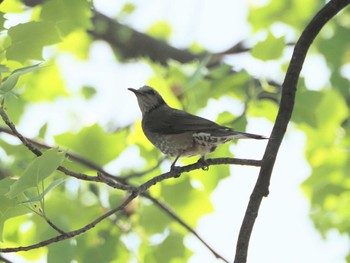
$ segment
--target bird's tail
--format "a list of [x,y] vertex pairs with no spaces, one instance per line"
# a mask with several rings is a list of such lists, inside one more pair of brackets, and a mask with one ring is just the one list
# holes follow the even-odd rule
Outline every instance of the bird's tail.
[[264,139],[268,139],[270,138],[260,135],[254,134],[242,132],[238,132],[234,131],[233,133],[235,134],[232,135],[233,139],[259,139],[257,140]]

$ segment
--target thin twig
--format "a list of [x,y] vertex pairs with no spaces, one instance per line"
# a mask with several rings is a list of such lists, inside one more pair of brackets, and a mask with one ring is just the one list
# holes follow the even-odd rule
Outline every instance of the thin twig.
[[61,229],[57,226],[49,219],[45,216],[43,214],[43,217],[48,224],[55,230],[59,233],[63,235],[66,235],[66,232]]
[[[65,232],[53,223],[45,214],[42,208],[37,206],[38,205],[34,204],[33,208],[29,207],[27,207],[39,216],[43,218],[48,224],[48,225],[59,233],[61,234],[65,234]],[[43,206],[43,203],[42,204]]]

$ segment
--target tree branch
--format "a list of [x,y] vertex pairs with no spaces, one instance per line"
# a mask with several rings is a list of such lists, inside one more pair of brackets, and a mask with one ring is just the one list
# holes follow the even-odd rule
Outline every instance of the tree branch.
[[[176,170],[172,170],[168,172],[155,177],[147,181],[136,188],[132,192],[129,196],[122,204],[99,217],[90,223],[79,229],[65,233],[49,239],[37,243],[32,245],[9,248],[0,248],[0,252],[7,253],[13,252],[26,251],[49,245],[50,244],[71,238],[81,234],[89,230],[94,227],[103,220],[107,218],[113,214],[120,211],[124,208],[135,198],[140,195],[149,196],[148,194],[143,195],[148,189],[157,183],[169,178],[179,177],[183,171],[189,171],[193,169],[198,169],[202,167],[201,161],[200,162],[182,167]],[[208,159],[208,165],[220,163],[220,161],[233,161],[229,158],[220,158],[219,160],[215,159]],[[165,209],[166,212],[179,222],[182,226],[186,226],[186,229],[192,229],[176,216],[167,209]],[[214,255],[218,257],[218,253],[215,252]],[[198,239],[203,243],[203,239]],[[209,250],[213,252],[215,250],[211,249]],[[203,244],[208,247],[207,243]],[[194,236],[198,237],[198,233]],[[195,232],[193,229],[191,232]],[[238,163],[241,161],[239,159]],[[219,257],[223,259],[220,255]]]
[[165,65],[170,58],[178,61],[184,63],[203,58],[206,54],[205,53],[199,54],[194,54],[186,50],[182,50],[171,46],[164,42],[149,36],[149,35],[139,32],[125,25],[120,24],[120,23],[97,11],[94,10],[92,20],[95,28],[88,33],[96,39],[101,39],[110,44],[113,49],[125,59],[130,59],[140,57],[148,57],[153,61],[158,62]]
[[[123,179],[123,184],[120,183],[120,178],[107,173],[93,163],[85,159],[71,153],[67,153],[67,155],[73,157],[78,162],[90,168],[98,171],[98,177],[93,177],[82,174],[78,174],[67,169],[61,166],[58,169],[67,175],[72,176],[78,179],[89,181],[102,182],[112,187],[119,189],[131,191],[133,196],[135,192],[137,195],[130,199],[127,203],[123,203],[119,208],[114,209],[82,228],[75,231],[67,232],[54,228],[62,234],[55,237],[30,246],[13,248],[6,248],[0,249],[0,252],[9,252],[26,251],[48,245],[83,233],[90,229],[113,213],[121,210],[134,198],[138,195],[140,195],[149,199],[176,221],[197,237],[199,241],[207,247],[216,257],[221,259],[226,262],[229,262],[221,256],[212,248],[187,224],[164,204],[160,201],[154,202],[156,199],[146,193],[147,189],[156,184],[166,179],[171,178],[179,177],[181,173],[203,168],[203,164],[199,162],[190,165],[179,167],[175,170],[155,177],[138,187],[128,184],[127,180]],[[0,126],[0,131],[18,137],[28,149],[38,156],[41,156],[41,151],[34,146],[34,145],[48,149],[52,147],[27,138],[17,131],[16,127],[9,119],[3,108],[0,108],[0,114],[4,121],[10,128],[10,130]],[[262,161],[258,160],[254,160],[230,158],[218,158],[214,159],[207,159],[206,164],[208,167],[212,165],[231,164],[243,165],[260,166]]]
[[350,4],[350,0],[331,0],[320,10],[307,26],[300,37],[295,47],[283,84],[282,96],[280,106],[272,132],[271,137],[265,151],[258,179],[250,198],[244,218],[241,227],[236,248],[235,263],[245,263],[247,259],[248,246],[253,227],[258,214],[262,198],[268,196],[269,192],[269,186],[272,172],[278,151],[292,114],[294,103],[297,84],[300,72],[308,50],[313,41],[325,24],[341,10],[346,6]]
[[37,243],[32,245],[9,248],[0,248],[0,252],[6,253],[24,251],[35,249],[46,246],[50,244],[71,238],[81,234],[93,228],[94,227],[103,220],[108,217],[117,212],[121,210],[135,198],[138,194],[137,192],[132,192],[129,196],[122,204],[115,208],[110,210],[90,223],[79,229],[65,233],[49,239]]

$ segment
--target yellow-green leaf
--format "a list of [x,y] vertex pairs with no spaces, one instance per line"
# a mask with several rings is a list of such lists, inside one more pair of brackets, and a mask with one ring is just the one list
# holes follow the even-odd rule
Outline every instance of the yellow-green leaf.
[[18,61],[22,63],[29,59],[43,60],[42,51],[44,46],[51,45],[57,43],[61,40],[57,29],[54,23],[50,22],[30,22],[22,24],[12,27],[8,30],[8,34],[11,39],[11,45],[7,48],[6,53],[6,57],[10,60],[14,60]]
[[10,190],[5,194],[9,198],[13,198],[15,197],[27,189],[33,187],[37,186],[40,182],[53,173],[57,168],[63,161],[65,157],[64,153],[59,151],[59,150],[55,148],[46,151],[40,156],[35,159],[31,163],[26,169],[22,175],[15,183],[11,185]]

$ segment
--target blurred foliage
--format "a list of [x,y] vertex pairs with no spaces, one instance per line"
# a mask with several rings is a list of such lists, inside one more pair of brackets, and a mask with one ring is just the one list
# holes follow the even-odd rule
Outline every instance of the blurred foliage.
[[[0,5],[0,72],[1,76],[0,95],[10,119],[22,129],[28,130],[28,115],[35,106],[46,105],[45,115],[52,113],[50,105],[58,105],[58,111],[74,124],[70,127],[61,127],[60,132],[51,133],[55,120],[44,120],[37,130],[28,133],[38,135],[45,143],[59,147],[44,151],[42,156],[36,157],[17,140],[5,133],[0,133],[0,247],[26,246],[59,235],[44,219],[48,218],[63,231],[71,231],[82,227],[121,203],[128,194],[100,184],[78,181],[54,170],[61,164],[77,172],[96,175],[96,171],[70,157],[65,157],[65,151],[72,152],[91,163],[105,168],[123,159],[123,153],[133,147],[137,148],[139,155],[130,160],[129,168],[113,170],[114,176],[130,176],[129,182],[137,185],[162,173],[163,169],[159,167],[146,174],[135,176],[139,172],[156,166],[162,155],[145,138],[139,120],[132,126],[119,129],[113,134],[95,118],[81,120],[68,106],[80,100],[90,104],[99,96],[101,91],[90,83],[77,88],[66,82],[59,61],[67,53],[83,63],[88,63],[90,47],[97,41],[88,33],[96,29],[100,33],[107,30],[107,24],[92,25],[93,1],[83,0],[59,0],[33,1],[5,0]],[[305,156],[313,171],[302,187],[311,202],[311,217],[317,229],[325,236],[331,228],[350,236],[350,219],[348,209],[350,205],[350,168],[349,75],[342,73],[350,60],[349,9],[327,24],[310,51],[324,57],[332,78],[319,89],[310,89],[301,78],[292,120],[307,136]],[[126,209],[106,219],[84,234],[46,247],[17,254],[29,260],[36,260],[45,255],[47,262],[187,262],[192,253],[184,244],[184,238],[188,233],[175,220],[146,198],[141,198]],[[225,109],[218,113],[217,122],[244,131],[250,117],[262,117],[273,122],[276,116],[281,89],[273,75],[257,80],[247,70],[233,71],[233,65],[223,62],[210,65],[212,57],[208,55],[201,60],[184,64],[169,59],[167,66],[154,63],[148,58],[140,58],[154,73],[147,84],[156,87],[170,105],[195,113],[206,107],[211,99],[219,106],[219,100],[225,96],[243,106],[238,114]],[[246,55],[266,65],[274,61],[285,74],[286,64],[284,54],[288,53],[286,42],[292,43],[324,2],[315,0],[286,1],[272,0],[262,6],[254,5],[254,1],[250,1],[247,21],[250,25],[253,46]],[[195,227],[201,217],[213,211],[210,196],[222,179],[230,175],[229,166],[214,166],[207,172],[197,170],[173,180],[165,181],[149,189],[152,196],[165,203],[191,226]],[[170,39],[174,31],[168,21],[157,21],[145,32],[151,36],[164,41]],[[132,17],[139,6],[126,2],[115,17],[122,20]],[[232,156],[228,143],[209,156]],[[118,37],[126,42],[131,36],[131,30],[125,27]],[[16,15],[21,16],[26,14],[27,20],[17,24],[10,21]],[[131,62],[122,60],[123,56],[116,51],[114,60],[127,64]],[[187,48],[203,51],[200,43],[193,43]],[[183,164],[193,163],[197,158],[181,159]],[[33,122],[40,120],[42,115],[29,116]],[[133,165],[134,159],[144,160],[140,166]]]

